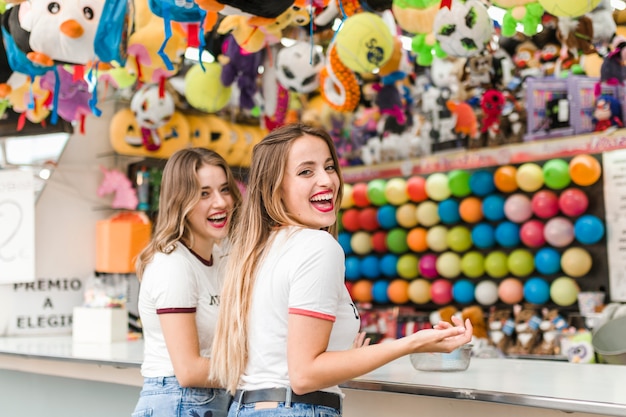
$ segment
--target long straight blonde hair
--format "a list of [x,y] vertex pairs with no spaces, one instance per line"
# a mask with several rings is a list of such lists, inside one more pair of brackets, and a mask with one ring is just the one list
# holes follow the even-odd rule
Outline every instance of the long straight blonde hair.
[[136,264],[136,274],[140,281],[146,266],[153,258],[156,252],[168,253],[172,251],[175,243],[181,240],[188,245],[193,245],[193,240],[188,221],[187,216],[200,199],[201,195],[197,171],[205,165],[219,167],[224,170],[234,205],[233,210],[230,214],[230,228],[232,232],[232,224],[236,222],[237,212],[242,200],[241,194],[231,170],[224,158],[214,151],[198,147],[179,150],[168,160],[163,171],[159,201],[159,209],[152,238],[148,244],[139,255]]
[[[322,129],[300,124],[290,124],[272,131],[259,143],[254,147],[252,160],[249,172],[248,186],[238,222],[234,226],[231,254],[228,264],[220,305],[220,312],[212,351],[210,379],[234,393],[247,364],[249,348],[247,342],[249,316],[256,271],[264,254],[264,250],[273,228],[285,225],[293,225],[306,226],[299,223],[288,214],[283,203],[280,189],[285,173],[289,151],[294,141],[306,135],[318,137],[324,140],[328,145],[340,182],[335,203],[335,211],[337,215],[343,193],[343,181],[334,144],[328,133]],[[337,223],[327,229],[333,236],[337,237]]]

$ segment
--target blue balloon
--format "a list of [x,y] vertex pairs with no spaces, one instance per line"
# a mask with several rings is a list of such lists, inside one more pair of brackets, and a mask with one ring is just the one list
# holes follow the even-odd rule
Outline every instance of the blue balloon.
[[583,215],[575,221],[574,228],[574,234],[576,239],[583,244],[594,244],[600,241],[604,237],[605,229],[603,222],[597,217],[593,215]]
[[560,271],[560,262],[561,256],[559,252],[555,249],[551,247],[544,247],[536,252],[534,259],[536,270],[542,274],[547,275],[555,274]]
[[385,255],[380,259],[379,263],[379,267],[382,274],[388,277],[397,277],[398,275],[397,270],[398,256],[390,253]]
[[360,263],[360,258],[353,256],[348,256],[345,260],[345,275],[346,279],[350,281],[354,281],[358,280],[361,276]]
[[396,218],[396,208],[391,205],[385,205],[377,209],[377,219],[379,224],[381,228],[386,229],[391,229],[397,227],[398,225]]
[[520,226],[518,224],[508,221],[504,221],[499,224],[496,228],[495,233],[495,239],[500,246],[509,248],[518,246],[521,240],[519,234],[520,230]]
[[467,304],[473,302],[475,298],[474,296],[475,290],[475,285],[467,279],[461,279],[456,281],[453,285],[452,289],[452,293],[453,299],[459,303],[463,304]]
[[496,191],[492,173],[488,171],[484,170],[480,170],[473,173],[470,178],[469,183],[470,188],[473,193],[478,196],[485,196],[492,193]]
[[523,288],[524,297],[527,302],[535,304],[543,304],[549,301],[550,297],[550,286],[545,280],[538,277],[534,277],[526,281]]
[[353,253],[353,252],[350,241],[353,234],[345,232],[342,232],[338,234],[338,241],[343,250],[346,255],[349,255]]
[[459,204],[457,200],[450,198],[440,202],[438,206],[438,214],[442,223],[447,224],[452,224],[460,222],[461,219],[459,211]]
[[482,249],[491,248],[495,243],[495,239],[494,228],[490,224],[486,223],[478,223],[473,229],[471,233],[471,237],[472,241],[476,247]]
[[486,197],[485,197],[482,203],[482,208],[485,218],[491,221],[499,221],[505,218],[504,208],[505,200],[501,195],[492,194]]
[[361,275],[367,278],[373,279],[380,277],[380,263],[378,258],[374,255],[369,255],[362,258],[360,262],[360,267]]
[[382,304],[389,303],[389,298],[387,292],[389,282],[384,280],[379,280],[374,283],[372,289],[372,295],[373,301]]

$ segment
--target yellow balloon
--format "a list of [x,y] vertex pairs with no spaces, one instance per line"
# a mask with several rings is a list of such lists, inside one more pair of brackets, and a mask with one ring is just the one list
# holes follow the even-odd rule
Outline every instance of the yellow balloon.
[[578,293],[581,291],[578,285],[571,277],[562,276],[553,281],[550,287],[550,297],[554,303],[560,306],[569,306],[573,304],[577,301]]
[[416,212],[416,205],[411,203],[405,203],[399,207],[396,211],[396,219],[399,225],[405,228],[409,229],[415,227],[418,223]]
[[592,258],[588,251],[579,247],[573,247],[568,249],[562,254],[561,261],[561,268],[566,275],[576,278],[581,277],[587,274],[590,270],[592,266]]
[[341,209],[346,209],[350,208],[354,206],[354,202],[352,194],[353,189],[351,184],[344,183],[343,197],[340,205]]
[[413,303],[420,304],[427,304],[430,300],[430,282],[424,279],[414,279],[409,285],[408,290],[408,294],[409,298]]

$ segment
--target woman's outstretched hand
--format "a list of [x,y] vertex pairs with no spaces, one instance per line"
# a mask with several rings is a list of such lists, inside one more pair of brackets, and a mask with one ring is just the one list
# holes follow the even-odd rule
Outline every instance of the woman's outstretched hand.
[[452,318],[453,324],[443,321],[439,322],[431,329],[427,329],[421,330],[408,337],[412,339],[411,341],[414,345],[413,352],[439,352],[448,353],[465,344],[471,341],[473,332],[473,328],[469,319],[463,323],[462,319],[454,316]]
[[362,347],[367,346],[370,344],[371,340],[370,338],[366,338],[366,332],[359,332],[355,338],[353,342],[352,348],[358,348]]

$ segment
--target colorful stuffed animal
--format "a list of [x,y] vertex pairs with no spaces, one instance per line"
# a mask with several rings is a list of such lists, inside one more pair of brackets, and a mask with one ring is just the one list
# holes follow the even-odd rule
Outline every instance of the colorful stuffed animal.
[[528,305],[524,306],[518,305],[514,306],[515,326],[515,344],[507,349],[507,354],[522,355],[530,354],[534,348],[539,342],[541,337],[539,330],[539,326],[542,320],[540,316],[538,316],[536,310]]
[[240,110],[244,112],[248,112],[255,107],[254,97],[258,89],[257,85],[259,76],[258,71],[260,65],[263,61],[263,51],[251,52],[245,52],[237,42],[231,33],[224,40],[222,47],[222,53],[218,58],[222,68],[220,78],[222,85],[228,88],[236,81],[239,93],[239,102]]
[[624,125],[622,117],[622,107],[620,101],[614,96],[604,94],[597,98],[592,120],[595,132],[606,131],[610,129],[622,128]]
[[544,10],[538,0],[495,0],[493,4],[506,10],[503,20],[501,32],[504,37],[511,37],[517,32],[516,28],[518,23],[521,23],[523,27],[523,33],[528,36],[532,36],[538,32],[539,27]]
[[502,143],[501,118],[505,103],[505,99],[504,95],[501,91],[493,89],[485,91],[482,97],[480,103],[483,115],[481,121],[481,142],[487,146],[497,146]]

